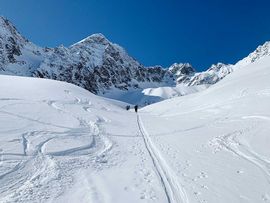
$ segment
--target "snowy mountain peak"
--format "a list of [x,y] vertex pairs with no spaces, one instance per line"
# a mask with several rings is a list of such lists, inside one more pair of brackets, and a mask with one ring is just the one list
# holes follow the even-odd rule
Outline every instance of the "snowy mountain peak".
[[270,55],[270,41],[265,42],[263,45],[258,46],[256,50],[248,55],[248,56],[236,63],[235,66],[244,66],[254,62],[260,59]]
[[1,41],[5,39],[7,39],[12,37],[14,40],[15,41],[17,40],[21,42],[25,43],[28,41],[23,37],[22,37],[20,33],[17,30],[13,24],[7,19],[1,16],[0,17],[0,39]]
[[[0,22],[1,30],[4,31],[2,30],[9,31],[14,30],[14,26],[12,25],[10,21],[2,16],[0,16]],[[3,32],[0,33],[1,34],[3,34]]]
[[100,41],[107,40],[107,38],[101,33],[97,33],[93,34],[86,38],[88,39],[92,39],[94,41]]
[[12,24],[10,21],[3,17],[0,17],[0,54],[1,52],[0,59],[0,65],[2,70],[5,65],[6,65],[10,63],[15,63],[16,61],[16,56],[20,56],[22,53],[22,49],[28,42],[25,38],[20,35],[20,34]]
[[190,63],[176,63],[172,64],[169,68],[169,71],[174,74],[178,76],[179,75],[185,74],[186,75],[194,74],[196,72],[195,70]]
[[168,72],[173,75],[177,83],[178,84],[183,83],[187,83],[190,79],[191,76],[195,74],[196,71],[195,70],[192,66],[191,64],[187,63],[174,63],[168,68]]
[[220,70],[225,68],[223,67],[232,66],[231,64],[225,64],[220,62],[216,64],[212,64],[210,68],[207,70],[210,71],[212,70],[213,71],[220,71]]
[[111,43],[104,35],[100,33],[95,33],[97,34],[93,34],[78,42],[73,45],[74,47],[74,45],[83,44],[89,44],[94,43],[99,44],[106,45]]

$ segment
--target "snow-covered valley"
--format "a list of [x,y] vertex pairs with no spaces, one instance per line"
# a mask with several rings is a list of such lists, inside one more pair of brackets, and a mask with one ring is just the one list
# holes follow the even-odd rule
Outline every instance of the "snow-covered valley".
[[125,110],[126,103],[100,97],[72,84],[46,79],[0,75],[0,202],[118,202],[171,202],[197,202],[201,203],[232,202],[270,202],[270,139],[269,135],[270,109],[270,56],[264,57],[248,65],[238,66],[233,73],[209,88],[186,96],[173,98],[139,109],[139,113]]

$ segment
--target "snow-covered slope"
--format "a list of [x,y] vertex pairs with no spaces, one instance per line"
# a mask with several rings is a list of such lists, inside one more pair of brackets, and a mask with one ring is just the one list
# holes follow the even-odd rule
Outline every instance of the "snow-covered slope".
[[81,88],[67,83],[43,79],[12,76],[0,76],[0,198],[0,202],[110,202],[145,202],[152,198],[164,202],[166,197],[159,185],[159,180],[154,171],[151,160],[147,155],[147,150],[143,146],[143,141],[140,136],[137,124],[136,115],[125,110],[125,103],[109,100],[96,96]]
[[260,59],[265,57],[266,56],[270,56],[270,42],[268,41],[266,42],[262,45],[259,46],[255,51],[251,53],[246,57],[235,64],[236,67],[242,67],[250,64]]
[[[165,173],[169,173],[169,178],[177,180],[186,195],[181,202],[270,202],[270,139],[269,135],[270,127],[270,111],[269,107],[270,101],[270,55],[265,57],[245,67],[238,69],[218,83],[204,91],[179,98],[175,98],[151,105],[143,109],[140,114],[141,121],[149,138],[155,147],[153,153],[159,157],[160,164],[168,167],[164,168]],[[175,189],[175,184],[169,183],[168,188]]]
[[174,87],[166,87],[152,88],[148,88],[142,91],[146,95],[152,96],[156,96],[162,98],[163,100],[175,97],[183,96],[194,93],[200,91],[201,91],[207,88],[207,86],[205,85],[190,86],[186,86],[182,84],[181,84]]
[[139,110],[138,114],[124,109],[126,104],[94,95],[83,89],[68,83],[44,79],[0,75],[0,202],[115,202],[119,203],[134,202],[169,202],[173,203],[186,202],[207,202],[211,203],[222,202],[270,202],[270,167],[270,148],[269,131],[270,113],[269,109],[270,97],[270,55],[265,57],[245,67],[237,69],[218,83],[203,91],[182,97],[178,97],[155,104]]

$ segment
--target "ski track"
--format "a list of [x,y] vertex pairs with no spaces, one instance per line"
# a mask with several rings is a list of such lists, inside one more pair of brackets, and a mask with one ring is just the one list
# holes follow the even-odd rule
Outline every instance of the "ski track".
[[[33,119],[29,117],[18,115],[12,112],[0,111],[2,113],[42,124],[61,128],[65,130],[64,132],[38,131],[26,132],[21,135],[22,154],[3,153],[1,149],[0,154],[1,164],[3,164],[3,156],[5,155],[22,157],[9,170],[2,174],[0,174],[0,179],[2,183],[2,187],[0,189],[0,202],[37,202],[35,201],[43,202],[52,200],[61,194],[67,185],[71,184],[73,171],[76,167],[88,167],[94,163],[100,164],[105,154],[111,149],[112,145],[111,141],[102,134],[106,134],[99,128],[99,123],[93,122],[89,122],[72,114],[56,105],[56,101],[49,100],[40,102],[45,102],[51,107],[59,112],[68,114],[75,118],[79,121],[79,128],[71,128],[52,124]],[[44,148],[46,144],[55,139],[68,138],[68,137],[76,139],[76,136],[86,136],[89,135],[89,143],[85,143],[85,145],[75,147],[60,151],[46,153]],[[81,99],[76,97],[76,99],[72,104],[81,108]],[[65,157],[65,159],[58,159],[58,157]],[[69,168],[65,170],[65,168],[68,164]],[[11,157],[11,160],[16,160]],[[34,169],[29,171],[29,168]],[[74,159],[79,161],[77,163]],[[89,111],[87,108],[85,111]]]
[[27,154],[27,149],[28,145],[27,147],[28,143],[28,140],[26,139],[25,134],[22,135],[22,139],[23,151],[25,157]]
[[255,119],[253,118],[258,119],[270,121],[270,117],[266,116],[258,115],[253,115],[251,116],[243,116],[242,119]]
[[[266,159],[262,156],[253,151],[250,146],[244,144],[239,142],[237,139],[238,136],[243,134],[244,132],[245,134],[245,130],[240,130],[242,131],[237,131],[230,133],[227,134],[221,137],[215,138],[219,144],[221,146],[222,146],[229,151],[233,153],[242,159],[243,159],[249,162],[262,171],[265,176],[268,183],[270,184],[270,161]],[[253,115],[252,118],[254,118]]]
[[91,109],[90,111],[91,107],[83,106],[83,109],[87,112],[91,113]]
[[75,97],[75,101],[78,105],[79,104],[81,103],[81,99],[77,97]]
[[166,196],[168,203],[186,203],[190,202],[185,191],[183,187],[178,184],[177,180],[178,178],[171,169],[162,156],[161,153],[154,144],[151,140],[151,139],[144,126],[139,114],[137,114],[137,122],[141,135],[142,135],[145,146],[152,160],[154,166],[159,177]]
[[72,129],[70,128],[65,126],[57,125],[51,123],[40,121],[36,119],[31,118],[26,116],[17,114],[12,112],[5,111],[1,111],[0,109],[0,113],[5,114],[11,116],[17,117],[18,118],[27,120],[31,122],[35,122],[41,124],[55,127],[65,129]]
[[57,110],[61,112],[66,112],[64,111],[59,107],[57,106],[56,101],[52,100],[48,101],[47,100],[48,105]]
[[[40,184],[42,182],[51,180],[52,181],[56,180],[56,176],[60,172],[54,168],[55,164],[54,160],[50,157],[46,156],[42,153],[41,148],[48,140],[45,141],[36,146],[34,151],[32,155],[25,161],[22,160],[11,169],[11,170],[0,176],[1,181],[3,181],[2,188],[0,189],[1,199],[0,197],[1,202],[24,202],[33,201],[37,196],[33,195],[34,191],[41,192],[37,190],[44,186]],[[49,197],[49,191],[40,191],[45,193],[43,198]],[[29,171],[29,168],[33,168],[34,169]],[[26,148],[25,151],[26,154]]]

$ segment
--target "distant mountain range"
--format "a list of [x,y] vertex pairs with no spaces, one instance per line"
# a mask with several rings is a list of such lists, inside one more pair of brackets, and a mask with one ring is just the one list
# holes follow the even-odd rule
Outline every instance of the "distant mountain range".
[[[45,78],[69,82],[84,88],[95,94],[103,95],[109,97],[119,99],[119,94],[114,94],[114,92],[121,93],[122,101],[126,94],[124,93],[137,92],[149,92],[144,90],[149,88],[170,87],[174,88],[179,86],[193,89],[185,93],[194,92],[194,87],[200,85],[207,87],[217,82],[232,72],[238,67],[247,65],[265,56],[270,55],[270,43],[266,42],[263,46],[259,46],[255,51],[245,58],[234,65],[220,63],[213,65],[207,70],[203,72],[198,72],[188,63],[176,63],[167,68],[164,68],[160,66],[146,67],[132,57],[120,46],[109,41],[106,37],[101,34],[94,34],[79,42],[68,47],[60,46],[54,48],[40,47],[34,44],[21,35],[10,21],[0,16],[0,74],[24,76]],[[182,95],[183,87],[178,94],[173,94],[165,98],[159,95],[154,100],[138,99],[131,103],[137,102],[143,104],[151,103],[169,97]]]

